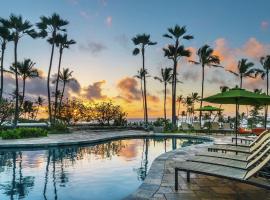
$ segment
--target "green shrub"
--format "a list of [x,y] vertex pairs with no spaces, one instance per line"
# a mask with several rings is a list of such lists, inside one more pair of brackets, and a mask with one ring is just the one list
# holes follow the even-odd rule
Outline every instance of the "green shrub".
[[3,131],[1,131],[1,135],[2,139],[17,139],[26,138],[39,137],[43,137],[47,136],[48,131],[44,129],[40,128],[19,128],[15,129],[11,129]]
[[64,123],[58,122],[54,124],[49,128],[49,133],[52,134],[58,134],[65,133],[69,133],[69,129],[68,129],[66,124]]

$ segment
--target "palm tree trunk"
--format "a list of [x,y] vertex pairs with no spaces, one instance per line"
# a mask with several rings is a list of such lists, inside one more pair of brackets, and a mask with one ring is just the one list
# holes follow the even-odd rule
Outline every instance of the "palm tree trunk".
[[240,75],[240,89],[242,89],[242,79],[243,79],[242,75]]
[[[148,124],[148,114],[147,101],[147,97],[146,82],[146,75],[144,72],[143,82],[144,80],[144,102],[145,106],[144,104],[145,108],[145,123]],[[145,53],[144,48],[144,46],[142,49],[142,58],[143,70],[145,70],[145,58],[144,51]]]
[[177,111],[179,117],[180,114],[180,111],[181,101],[179,101],[178,104],[178,113]]
[[143,78],[142,76],[141,83],[141,92],[143,104],[144,120],[145,122],[145,105],[144,98],[143,85]]
[[62,46],[60,46],[59,55],[59,60],[58,69],[56,83],[55,94],[55,98],[54,113],[54,122],[55,124],[57,110],[58,96],[58,90],[59,78],[61,65],[63,50]]
[[166,92],[167,87],[167,83],[165,81],[164,86],[164,118],[166,122],[166,102],[167,90]]
[[20,104],[20,108],[23,104],[25,95],[25,85],[26,79],[27,78],[23,77],[23,91],[22,98]]
[[0,96],[0,101],[2,99],[3,95],[3,88],[4,88],[3,84],[4,74],[3,76],[4,68],[3,70],[4,55],[5,50],[6,46],[5,42],[4,44],[3,42],[1,50],[2,51],[1,56],[1,81]]
[[175,129],[176,125],[176,81],[177,65],[177,61],[175,58],[174,62],[173,75],[172,79],[173,77],[172,86],[172,124]]
[[17,62],[17,50],[18,40],[15,40],[14,43],[14,52],[15,74],[15,83],[16,81],[15,95],[16,99],[15,104],[15,113],[13,125],[15,127],[17,126],[19,115],[19,94],[18,89],[19,91],[18,79]]
[[[268,109],[268,105],[266,105],[265,108],[265,122],[264,126],[265,124],[265,130],[267,127],[267,121]],[[267,91],[266,91],[268,96],[269,92],[269,72],[268,68],[266,72],[267,78]]]
[[52,65],[53,58],[55,45],[55,33],[54,31],[53,36],[52,46],[51,53],[50,62],[48,71],[47,80],[47,89],[48,101],[48,105],[49,119],[50,123],[52,123],[52,119],[51,106],[51,102],[50,87],[50,77]]
[[[203,101],[202,100],[204,96],[204,74],[205,76],[204,69],[204,65],[202,65],[202,82],[201,95],[200,108],[202,108]],[[202,111],[200,111],[200,126],[202,126]]]
[[66,82],[64,80],[63,87],[60,99],[59,108],[58,113],[60,114],[62,104],[63,98],[64,93],[65,89]]

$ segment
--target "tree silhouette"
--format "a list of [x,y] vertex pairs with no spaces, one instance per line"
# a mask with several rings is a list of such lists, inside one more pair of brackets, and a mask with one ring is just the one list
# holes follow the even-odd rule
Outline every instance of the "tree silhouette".
[[32,27],[32,24],[27,20],[23,20],[22,16],[17,16],[13,14],[11,14],[8,20],[0,20],[3,24],[5,26],[9,28],[11,35],[11,40],[13,41],[14,45],[14,68],[16,85],[15,90],[15,96],[16,100],[15,105],[15,112],[14,119],[13,123],[16,128],[19,116],[19,94],[18,75],[18,68],[17,51],[18,43],[19,41],[22,37],[27,35],[33,38],[37,38],[37,34],[35,31]]
[[[133,55],[138,55],[140,52],[142,56],[142,70],[145,70],[145,50],[146,46],[150,46],[158,44],[156,42],[152,42],[150,39],[150,35],[144,34],[139,34],[135,36],[132,40],[135,46],[139,46],[140,47],[136,47],[133,51]],[[148,121],[148,116],[147,99],[146,81],[146,77],[144,73],[143,81],[144,95],[144,108],[145,122],[147,125]]]
[[[205,66],[212,67],[223,67],[218,64],[220,64],[220,60],[218,56],[216,55],[214,55],[214,50],[208,46],[207,44],[198,49],[197,54],[199,58],[199,61],[189,61],[191,62],[198,65],[198,64],[201,65],[202,69],[202,76],[201,91],[201,95],[200,108],[202,108],[203,101],[202,100],[204,97],[204,89],[205,71]],[[201,123],[202,113],[200,110],[200,125],[201,127]]]
[[168,33],[164,34],[163,36],[172,40],[173,40],[174,44],[167,45],[169,46],[165,48],[163,48],[164,54],[164,56],[173,61],[173,66],[172,87],[172,123],[175,128],[176,124],[176,96],[177,76],[177,66],[178,62],[181,57],[189,57],[191,53],[189,50],[185,49],[183,45],[180,45],[180,41],[181,39],[188,40],[193,39],[193,36],[189,35],[186,35],[186,28],[185,26],[181,27],[178,25],[176,25],[172,28],[168,28]]
[[162,83],[164,83],[164,118],[166,121],[166,106],[167,90],[167,83],[168,85],[171,81],[172,77],[172,68],[162,68],[161,71],[161,77],[154,77],[154,79],[158,80]]
[[40,17],[40,22],[36,24],[40,31],[39,35],[44,38],[50,35],[47,41],[51,44],[51,53],[49,66],[47,78],[47,88],[48,102],[48,106],[49,120],[51,124],[52,122],[51,101],[50,86],[50,79],[52,64],[54,53],[55,43],[56,37],[58,32],[65,32],[64,26],[68,25],[69,22],[60,18],[61,17],[57,14],[55,13],[51,15],[53,16],[46,17],[44,16]]
[[4,57],[7,43],[10,41],[11,41],[12,37],[9,30],[7,25],[7,21],[4,19],[0,19],[0,36],[1,54],[1,77],[0,84],[1,82],[0,93],[0,100],[1,100],[3,96],[4,82],[3,83],[4,76],[3,78],[4,69],[3,64],[4,66]]

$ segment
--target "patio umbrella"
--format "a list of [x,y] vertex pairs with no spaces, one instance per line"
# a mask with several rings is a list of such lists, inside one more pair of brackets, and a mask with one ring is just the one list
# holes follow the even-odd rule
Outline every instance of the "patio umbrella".
[[197,111],[207,111],[210,113],[209,128],[208,126],[209,129],[209,133],[210,131],[210,124],[211,116],[211,112],[216,111],[222,111],[223,109],[216,107],[208,105],[206,106],[204,106],[200,108],[194,110]]
[[[243,89],[238,88],[234,88],[225,92],[219,93],[215,95],[204,98],[203,101],[210,102],[210,103],[227,104],[235,104],[236,106],[235,128],[236,139],[237,137],[238,129],[238,105],[269,105],[270,103],[270,96],[264,94],[260,94],[248,91]],[[236,146],[237,144],[237,139],[236,140]]]

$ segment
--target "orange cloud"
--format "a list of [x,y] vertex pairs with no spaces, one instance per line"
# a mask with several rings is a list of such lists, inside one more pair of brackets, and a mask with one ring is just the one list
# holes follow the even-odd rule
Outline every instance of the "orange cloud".
[[268,51],[269,53],[270,47],[270,46],[266,44],[263,44],[256,39],[257,38],[252,37],[243,45],[242,49],[238,50],[241,51],[239,52],[247,56],[255,59],[259,59],[260,57],[266,55]]

